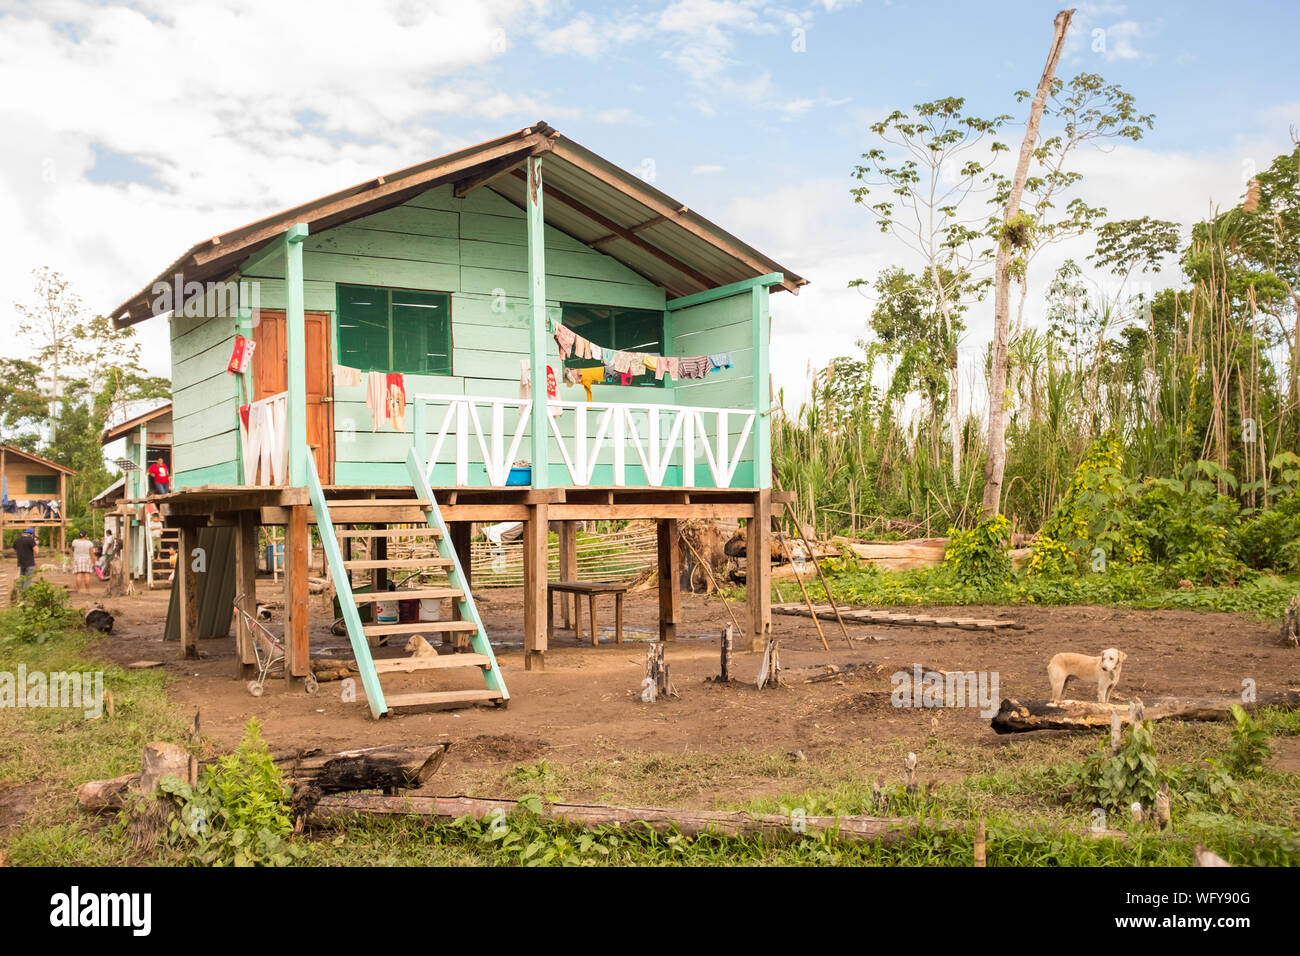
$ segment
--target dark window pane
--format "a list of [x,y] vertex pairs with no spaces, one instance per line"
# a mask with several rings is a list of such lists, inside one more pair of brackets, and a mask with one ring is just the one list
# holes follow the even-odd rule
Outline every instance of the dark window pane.
[[58,475],[28,475],[26,478],[25,493],[31,495],[58,495]]
[[[566,304],[562,310],[562,321],[564,325],[603,348],[658,354],[662,354],[663,313],[653,311]],[[634,385],[662,386],[663,382],[655,378],[654,372],[648,372],[631,380]],[[575,358],[565,360],[565,368],[583,368],[595,366],[600,362]]]
[[339,285],[338,290],[339,355],[341,364],[368,370],[426,374],[451,374],[451,350],[450,296],[445,293]]

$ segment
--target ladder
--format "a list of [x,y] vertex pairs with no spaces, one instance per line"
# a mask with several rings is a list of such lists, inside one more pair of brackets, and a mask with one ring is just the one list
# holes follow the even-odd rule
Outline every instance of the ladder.
[[164,528],[156,551],[151,550],[148,568],[148,588],[170,588],[172,583],[169,579],[179,550],[179,528]]
[[[412,483],[412,499],[326,499],[311,453],[306,454],[310,499],[369,708],[376,719],[397,708],[445,704],[485,702],[504,707],[510,698],[497,662],[435,498],[412,448],[406,460]],[[459,620],[403,623],[362,623],[358,605],[396,599],[453,599],[459,611]],[[440,633],[470,634],[470,652],[374,660],[370,648],[371,637]],[[371,540],[396,536],[427,539],[436,549],[437,558],[345,560],[339,545],[339,537]],[[462,689],[386,694],[380,678],[451,668],[478,668],[485,686]],[[446,579],[431,585],[394,592],[354,593],[351,584],[351,570],[417,568],[438,572]],[[374,529],[375,524],[419,524],[423,527]]]

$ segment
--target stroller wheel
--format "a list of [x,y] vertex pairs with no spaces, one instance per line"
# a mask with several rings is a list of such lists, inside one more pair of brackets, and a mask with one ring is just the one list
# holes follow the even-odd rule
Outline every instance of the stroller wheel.
[[315,695],[319,688],[318,680],[313,675],[309,675],[305,678],[304,685],[305,693],[309,695]]
[[262,682],[257,680],[253,680],[248,682],[247,689],[251,696],[256,697],[261,697],[264,692],[264,686]]
[[335,636],[347,636],[347,632],[345,620],[342,618],[337,618],[331,626],[331,633]]

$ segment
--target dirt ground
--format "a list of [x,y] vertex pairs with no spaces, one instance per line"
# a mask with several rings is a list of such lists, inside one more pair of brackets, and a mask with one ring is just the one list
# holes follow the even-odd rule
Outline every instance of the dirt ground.
[[[472,706],[372,720],[364,702],[343,702],[339,682],[324,682],[314,697],[272,678],[263,697],[255,699],[234,675],[234,638],[203,640],[199,661],[182,661],[177,644],[162,641],[168,591],[104,601],[117,620],[113,634],[99,642],[97,651],[122,664],[144,659],[163,661],[171,695],[184,710],[201,712],[201,732],[220,750],[234,747],[249,716],[258,716],[271,749],[313,747],[334,750],[394,743],[450,740],[453,746],[437,779],[439,792],[454,792],[462,772],[544,759],[567,762],[602,759],[618,751],[674,754],[737,751],[814,755],[843,745],[928,733],[937,719],[940,734],[955,742],[995,749],[1003,743],[975,708],[938,711],[890,706],[890,674],[916,663],[944,670],[997,671],[997,697],[1047,697],[1046,661],[1059,650],[1095,653],[1114,645],[1128,654],[1115,699],[1172,695],[1237,695],[1250,677],[1261,692],[1300,685],[1300,655],[1278,644],[1277,626],[1230,614],[1081,607],[951,608],[953,615],[1010,617],[1026,627],[993,633],[945,628],[849,624],[851,647],[833,622],[823,623],[831,650],[823,650],[811,619],[773,615],[787,687],[759,692],[754,685],[761,654],[737,653],[735,681],[725,686],[709,681],[719,671],[719,636],[728,618],[720,598],[683,594],[683,623],[666,656],[679,698],[644,704],[639,697],[647,643],[657,635],[655,591],[628,595],[623,645],[612,640],[613,612],[601,606],[601,645],[578,644],[570,632],[558,631],[542,671],[523,669],[521,591],[484,590],[479,602],[511,695],[508,709]],[[331,635],[332,611],[324,597],[312,596],[312,656],[351,658],[346,639]],[[386,677],[389,691],[482,686],[476,669]],[[850,663],[880,665],[880,672],[806,684],[807,678]],[[258,582],[260,600],[278,601],[279,587],[266,578]],[[1287,764],[1300,764],[1300,754],[1277,755]],[[383,648],[376,656],[403,656],[403,650]],[[1087,699],[1089,690],[1070,685],[1075,695]]]

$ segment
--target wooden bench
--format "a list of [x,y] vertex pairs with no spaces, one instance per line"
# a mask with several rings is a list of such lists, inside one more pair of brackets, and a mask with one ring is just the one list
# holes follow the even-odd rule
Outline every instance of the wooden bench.
[[591,624],[591,646],[598,646],[598,634],[595,602],[597,595],[611,594],[615,595],[616,642],[621,645],[623,638],[623,598],[629,587],[623,584],[606,582],[553,581],[547,583],[547,617],[548,639],[554,636],[554,596],[556,592],[575,595],[574,608],[574,631],[575,639],[581,640],[581,596],[587,595]]

